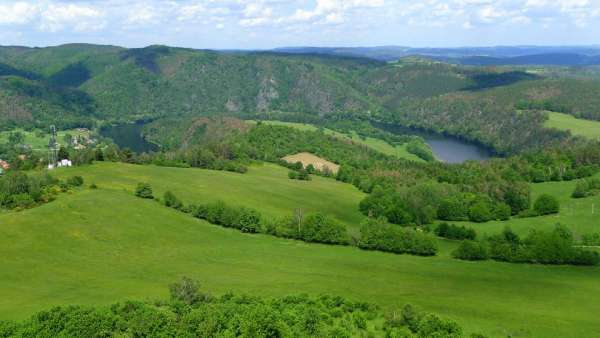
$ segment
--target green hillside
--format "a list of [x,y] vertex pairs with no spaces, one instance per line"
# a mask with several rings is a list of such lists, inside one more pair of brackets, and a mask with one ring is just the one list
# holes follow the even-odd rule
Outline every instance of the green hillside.
[[150,183],[157,197],[161,197],[165,191],[170,190],[186,203],[198,204],[222,200],[230,204],[255,208],[272,217],[279,217],[292,215],[295,209],[301,209],[306,213],[319,211],[332,216],[352,228],[357,228],[364,217],[358,210],[358,204],[365,195],[353,186],[330,179],[315,176],[312,181],[289,180],[287,169],[271,164],[250,167],[248,173],[242,174],[220,171],[164,167],[103,162],[91,166],[67,168],[57,172],[58,177],[65,177],[73,175],[80,175],[89,183],[95,182],[99,187],[128,191],[132,194],[137,183],[142,182]]
[[[184,275],[198,279],[207,291],[219,294],[229,291],[275,296],[304,292],[311,294],[334,293],[356,300],[374,302],[388,309],[408,303],[458,321],[469,332],[482,332],[491,337],[517,336],[540,337],[591,336],[595,331],[599,287],[600,270],[596,268],[527,265],[490,262],[463,262],[447,257],[454,243],[443,242],[440,256],[427,258],[362,251],[355,248],[312,244],[260,235],[250,235],[211,225],[151,201],[133,197],[129,183],[142,179],[151,182],[159,191],[167,186],[183,196],[219,194],[219,189],[209,189],[201,176],[215,180],[213,172],[195,169],[160,168],[117,164],[103,164],[56,172],[62,175],[83,174],[89,183],[94,178],[100,189],[79,188],[68,194],[61,194],[56,201],[20,213],[10,212],[0,214],[0,256],[10,258],[0,262],[0,318],[23,318],[36,311],[57,304],[108,304],[117,300],[167,296],[165,285]],[[250,180],[275,181],[274,169],[267,166],[248,173]],[[274,199],[259,206],[261,210],[276,212],[269,204],[277,203]],[[322,187],[322,181],[300,182]],[[249,196],[243,204],[257,203]],[[343,195],[348,193],[343,186],[338,186]],[[236,202],[237,194],[228,194]]]

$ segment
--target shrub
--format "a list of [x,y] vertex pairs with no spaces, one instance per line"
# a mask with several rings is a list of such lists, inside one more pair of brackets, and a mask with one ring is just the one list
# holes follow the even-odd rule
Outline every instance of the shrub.
[[89,188],[92,189],[97,189],[98,187],[95,183],[91,183],[93,184],[90,184]]
[[153,199],[153,192],[151,187],[150,184],[146,183],[138,183],[137,188],[136,186],[135,194],[137,197],[149,199]]
[[463,226],[459,226],[452,224],[444,223],[440,223],[435,230],[435,234],[440,237],[451,239],[463,240],[464,239],[474,240],[476,237],[476,233],[474,229]]
[[297,179],[298,175],[298,172],[294,171],[289,171],[288,173],[288,177],[291,179]]
[[259,232],[261,223],[261,214],[257,211],[253,209],[245,208],[241,208],[239,216],[239,223],[240,229],[244,232],[251,233],[255,233]]
[[80,176],[72,176],[67,179],[67,184],[69,184],[71,186],[78,187],[83,185],[84,181],[84,179]]
[[320,213],[314,213],[316,214],[308,215],[302,223],[300,229],[300,237],[304,240],[310,242],[314,242],[336,244],[346,244],[348,240],[345,227],[332,219]]
[[202,301],[207,301],[210,297],[207,295],[199,292],[200,286],[198,282],[187,277],[183,277],[180,281],[169,285],[169,288],[171,299],[183,302],[187,304],[192,305]]
[[488,203],[484,201],[480,201],[475,203],[470,207],[469,212],[469,219],[474,222],[486,222],[492,220],[493,216]]
[[453,257],[458,259],[475,261],[478,260],[485,260],[489,259],[489,250],[488,246],[484,243],[475,241],[470,241],[466,240],[462,241],[458,248],[453,251],[452,254]]
[[183,204],[182,203],[171,191],[164,192],[163,201],[165,205],[165,206],[173,208],[179,210],[183,208]]
[[512,211],[510,206],[508,204],[504,203],[497,203],[494,207],[493,213],[496,220],[504,221],[509,219],[511,215]]
[[432,236],[409,228],[404,228],[389,224],[382,218],[377,219],[369,218],[364,221],[360,231],[361,235],[357,245],[362,249],[373,250],[377,250],[402,254],[407,253],[425,256],[431,256],[437,254],[437,242]]
[[535,200],[534,205],[534,209],[539,215],[543,215],[554,214],[559,212],[559,204],[558,200],[554,197],[550,195],[546,194],[542,194]]
[[582,235],[581,241],[583,245],[590,246],[600,246],[600,233],[589,233],[591,234],[586,234]]

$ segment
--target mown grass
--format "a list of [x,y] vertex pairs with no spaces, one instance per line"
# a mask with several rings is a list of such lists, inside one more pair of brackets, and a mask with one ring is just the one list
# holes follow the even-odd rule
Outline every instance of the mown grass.
[[[396,146],[390,144],[383,140],[371,137],[361,138],[358,134],[354,133],[349,135],[325,128],[322,130],[327,134],[333,135],[343,140],[350,140],[358,144],[360,144],[387,155],[394,156],[405,159],[418,162],[425,162],[424,160],[406,150],[407,144]],[[320,128],[310,124],[288,122],[276,121],[262,121],[262,123],[292,127],[304,131],[315,131]],[[255,123],[255,121],[249,121],[249,123]]]
[[319,211],[331,216],[348,226],[352,230],[356,231],[364,217],[358,210],[358,203],[366,196],[353,186],[327,178],[313,176],[311,181],[292,180],[288,178],[288,169],[272,164],[266,164],[250,167],[246,174],[188,168],[173,168],[144,165],[134,165],[106,162],[98,162],[92,166],[67,168],[54,172],[56,176],[63,178],[74,175],[81,175],[87,184],[96,183],[99,187],[125,190],[132,193],[139,182],[150,183],[156,197],[162,198],[163,193],[170,190],[186,204],[194,203],[199,204],[222,200],[232,205],[251,207],[259,210],[268,217],[280,217],[294,214],[294,209],[301,209],[305,214]]
[[526,235],[531,229],[550,230],[558,223],[568,226],[574,233],[576,237],[587,233],[596,232],[600,232],[600,196],[596,196],[579,199],[574,199],[570,197],[575,187],[577,181],[566,181],[562,182],[552,182],[532,184],[532,202],[541,194],[549,194],[555,197],[559,200],[561,208],[559,213],[555,215],[551,215],[527,218],[518,218],[514,217],[507,221],[499,221],[483,223],[465,223],[473,227],[481,234],[492,234],[499,233],[506,226],[510,226],[513,230],[521,235]]
[[548,119],[545,123],[545,127],[549,128],[553,128],[561,130],[569,130],[573,135],[586,137],[592,139],[600,139],[600,121],[595,121],[583,119],[579,119],[571,115],[557,112],[548,112]]
[[470,332],[484,332],[492,336],[516,335],[530,337],[590,336],[596,333],[600,269],[592,268],[535,266],[491,262],[471,263],[450,259],[444,254],[439,257],[427,258],[362,251],[355,248],[312,244],[260,235],[249,235],[211,225],[148,200],[142,200],[119,188],[101,188],[97,190],[84,189],[60,196],[57,201],[27,211],[0,215],[0,255],[5,258],[0,263],[0,319],[23,318],[38,310],[60,304],[106,304],[126,298],[166,297],[166,285],[184,274],[200,280],[205,290],[219,294],[230,291],[272,296],[304,292],[311,294],[334,293],[353,299],[374,302],[388,309],[408,303],[459,321]]

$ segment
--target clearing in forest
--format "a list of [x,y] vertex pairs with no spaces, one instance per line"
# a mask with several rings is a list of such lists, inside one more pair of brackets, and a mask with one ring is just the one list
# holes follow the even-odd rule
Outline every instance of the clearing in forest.
[[303,152],[294,155],[290,155],[283,157],[283,160],[289,163],[294,163],[301,162],[304,168],[311,164],[313,165],[315,169],[322,171],[327,167],[332,173],[337,174],[340,166],[334,163],[310,153]]

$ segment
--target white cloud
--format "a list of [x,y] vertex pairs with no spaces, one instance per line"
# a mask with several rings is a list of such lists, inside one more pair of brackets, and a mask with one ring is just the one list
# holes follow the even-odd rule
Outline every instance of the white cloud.
[[12,3],[4,4],[0,4],[0,24],[24,24],[29,22],[33,20],[38,14],[39,10],[37,6],[26,2],[19,1]]
[[102,29],[107,24],[104,20],[104,13],[99,9],[83,5],[72,4],[51,4],[39,13],[41,17],[40,29],[46,31],[55,32],[63,29],[68,26],[79,32],[93,31]]

